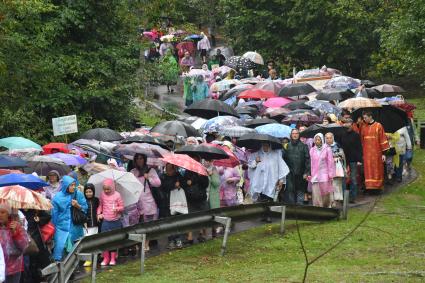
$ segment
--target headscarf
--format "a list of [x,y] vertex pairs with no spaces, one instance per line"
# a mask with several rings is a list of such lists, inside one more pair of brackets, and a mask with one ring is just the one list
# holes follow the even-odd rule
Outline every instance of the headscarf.
[[60,179],[60,175],[58,171],[56,170],[52,170],[46,175],[48,176],[53,175],[53,174],[57,176],[58,179],[57,179],[59,183]]
[[[318,133],[314,136],[313,140],[315,145],[315,148],[319,151],[321,151],[323,148],[325,144],[324,139],[324,137],[322,133]],[[322,144],[319,148],[315,143],[315,141],[317,136],[320,137],[320,138],[322,142]]]
[[331,134],[332,138],[333,141],[331,145],[328,146],[332,147],[336,145],[336,144],[334,136],[334,134],[330,132],[329,132],[325,134],[325,136],[329,134],[330,136]]
[[90,189],[90,191],[91,189],[93,193],[93,197],[94,199],[95,191],[95,186],[91,183],[86,183],[86,185],[84,187],[84,195],[86,195],[86,191]]
[[1,205],[0,203],[0,210],[6,210],[8,213],[10,215],[12,211],[11,207],[7,204],[6,203],[2,203]]
[[[109,194],[110,195],[112,195],[116,190],[116,188],[115,183],[113,179],[108,178],[103,181],[103,186],[107,186],[110,187],[111,191]],[[103,191],[102,193],[104,193]]]

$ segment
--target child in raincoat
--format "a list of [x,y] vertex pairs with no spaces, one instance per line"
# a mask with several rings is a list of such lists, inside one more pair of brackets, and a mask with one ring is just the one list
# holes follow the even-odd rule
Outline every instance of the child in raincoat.
[[53,208],[52,213],[52,222],[55,227],[53,258],[57,261],[61,261],[66,247],[68,253],[75,242],[84,236],[83,225],[75,225],[72,220],[71,209],[72,206],[86,213],[88,208],[84,194],[77,189],[77,181],[73,178],[69,176],[63,176],[61,184],[61,191],[55,195],[52,201]]
[[[103,191],[101,194],[100,199],[99,206],[97,210],[97,215],[98,221],[102,221],[101,228],[101,232],[105,232],[122,228],[121,217],[124,210],[124,203],[120,193],[116,191],[115,182],[111,179],[105,179],[103,183]],[[116,265],[117,251],[104,251],[102,255],[103,255],[103,260],[101,264],[102,266],[111,265]]]

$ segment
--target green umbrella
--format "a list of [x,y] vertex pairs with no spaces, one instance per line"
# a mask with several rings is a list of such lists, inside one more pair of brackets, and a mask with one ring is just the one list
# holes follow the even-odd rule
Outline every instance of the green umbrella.
[[0,147],[4,147],[10,150],[29,149],[34,149],[42,151],[42,150],[41,146],[30,140],[26,139],[22,137],[8,137],[6,138],[0,139]]

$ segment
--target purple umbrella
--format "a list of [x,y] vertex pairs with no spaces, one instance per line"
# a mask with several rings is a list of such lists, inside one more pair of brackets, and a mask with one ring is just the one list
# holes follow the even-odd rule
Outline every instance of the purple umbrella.
[[72,166],[79,166],[83,165],[87,163],[87,160],[83,158],[80,156],[71,154],[59,153],[53,153],[55,154],[46,155],[48,156],[60,159],[61,160],[67,165]]

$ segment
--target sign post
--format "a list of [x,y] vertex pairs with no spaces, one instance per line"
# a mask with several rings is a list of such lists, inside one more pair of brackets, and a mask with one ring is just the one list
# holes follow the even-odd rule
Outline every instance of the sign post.
[[71,116],[66,116],[54,118],[52,118],[53,133],[55,137],[56,136],[65,135],[66,140],[67,138],[66,134],[74,133],[78,132],[77,119],[76,115],[69,115]]

